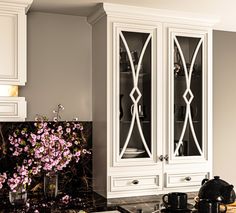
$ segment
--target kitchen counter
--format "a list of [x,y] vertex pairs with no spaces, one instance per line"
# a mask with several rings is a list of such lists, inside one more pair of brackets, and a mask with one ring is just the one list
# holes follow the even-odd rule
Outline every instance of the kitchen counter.
[[[124,198],[108,199],[108,204],[111,205],[118,205],[123,209],[130,213],[145,213],[160,212],[156,210],[159,210],[163,208],[162,200],[162,196],[164,195],[153,195],[149,196],[140,196],[136,197]],[[191,193],[187,193],[188,195],[188,202],[189,206],[193,207],[194,203],[194,197],[197,196],[197,192],[193,192]]]
[[[162,208],[162,195],[143,196],[122,198],[106,199],[96,193],[92,192],[84,192],[75,197],[70,197],[70,199],[65,201],[61,198],[65,195],[59,195],[56,200],[45,200],[42,195],[29,194],[26,205],[20,206],[15,207],[10,204],[7,196],[3,197],[0,197],[0,213],[49,213],[81,213],[102,212],[115,210],[122,213],[149,213],[156,212]],[[196,195],[196,193],[188,193],[189,202],[193,204],[193,199]]]
[[15,206],[11,205],[9,201],[8,196],[0,196],[0,213],[85,213],[96,212],[116,210],[123,213],[128,213],[128,211],[123,209],[116,204],[108,204],[107,200],[101,196],[95,193],[91,192],[84,192],[75,197],[71,197],[66,200],[62,198],[66,195],[59,195],[56,199],[46,200],[42,194],[28,194],[27,204],[20,206]]

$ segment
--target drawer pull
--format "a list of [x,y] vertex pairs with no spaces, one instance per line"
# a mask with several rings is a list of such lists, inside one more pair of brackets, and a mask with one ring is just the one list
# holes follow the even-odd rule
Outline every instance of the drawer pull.
[[140,182],[138,180],[134,180],[133,179],[132,184],[136,185]]
[[185,177],[186,182],[187,181],[191,181],[191,177],[190,176],[186,176],[188,177]]

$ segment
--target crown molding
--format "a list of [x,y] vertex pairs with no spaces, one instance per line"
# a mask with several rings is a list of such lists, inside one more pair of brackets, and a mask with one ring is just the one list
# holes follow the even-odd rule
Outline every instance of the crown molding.
[[16,9],[14,8],[25,8],[25,10],[26,14],[29,9],[33,1],[34,0],[0,0],[0,6],[3,7]]
[[130,18],[151,21],[159,21],[167,23],[180,23],[185,24],[198,25],[212,27],[219,22],[220,18],[215,16],[209,16],[204,14],[185,12],[160,9],[156,9],[143,7],[131,6],[119,4],[105,3],[100,3],[98,7],[87,19],[90,24],[94,24],[101,18],[105,15],[112,17],[126,18]]
[[105,10],[103,6],[104,6],[104,3],[100,3],[96,8],[87,18],[88,24],[89,22],[92,26],[94,24],[100,19],[104,16],[106,15],[106,14]]

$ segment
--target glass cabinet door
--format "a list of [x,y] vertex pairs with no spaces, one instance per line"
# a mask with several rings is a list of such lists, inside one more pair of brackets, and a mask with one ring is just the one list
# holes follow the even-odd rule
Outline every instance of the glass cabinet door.
[[149,158],[153,158],[152,129],[152,102],[153,90],[152,92],[153,77],[152,73],[153,67],[153,30],[140,30],[136,31],[129,28],[120,27],[117,31],[118,45],[117,52],[119,51],[117,59],[118,80],[119,106],[118,137],[119,144],[117,148],[118,153],[118,158],[121,160],[125,160]]
[[170,112],[171,124],[170,149],[171,160],[175,160],[187,158],[195,159],[204,158],[206,153],[206,147],[204,135],[205,109],[205,93],[206,67],[206,58],[205,38],[206,34],[200,34],[177,32],[170,32],[172,54],[171,57],[170,81],[171,89]]

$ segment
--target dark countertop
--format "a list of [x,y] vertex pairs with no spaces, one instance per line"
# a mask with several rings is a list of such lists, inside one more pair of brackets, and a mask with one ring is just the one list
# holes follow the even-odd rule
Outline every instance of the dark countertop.
[[[7,196],[1,197],[0,195],[0,213],[83,213],[98,212],[112,210],[117,210],[122,213],[148,213],[161,212],[157,210],[163,208],[161,197],[162,199],[162,195],[143,196],[122,198],[106,199],[94,192],[84,192],[75,197],[71,197],[68,203],[62,202],[63,195],[59,195],[56,200],[45,200],[42,195],[28,194],[27,204],[23,206],[19,206],[15,207],[10,204]],[[188,193],[189,203],[193,203],[193,199],[196,195],[196,193]]]
[[[164,195],[152,195],[150,196],[141,196],[125,198],[122,198],[108,199],[108,204],[111,205],[118,205],[123,209],[129,212],[130,213],[151,213],[162,212],[157,210],[160,210],[164,208],[164,207],[162,203],[162,196]],[[194,197],[198,196],[197,195],[197,192],[193,192],[191,193],[187,193],[188,195],[188,205],[192,210],[194,203]]]
[[62,201],[63,195],[59,195],[56,199],[49,200],[44,198],[43,194],[34,195],[36,194],[28,194],[27,203],[21,206],[14,206],[10,204],[9,200],[7,195],[3,196],[0,196],[0,213],[87,213],[99,211],[118,210],[123,213],[127,213],[128,211],[123,209],[116,204],[108,204],[107,199],[93,192],[84,192],[75,197],[70,197],[70,200],[68,202]]

